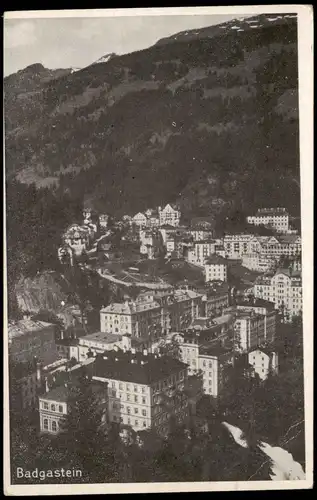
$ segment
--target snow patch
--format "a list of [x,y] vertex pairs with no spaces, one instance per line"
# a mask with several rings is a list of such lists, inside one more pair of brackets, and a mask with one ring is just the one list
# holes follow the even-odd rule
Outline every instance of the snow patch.
[[248,445],[244,437],[243,438],[243,433],[241,429],[226,422],[222,422],[222,423],[228,430],[232,436],[236,443],[245,448],[248,448]]
[[259,443],[259,447],[263,453],[267,455],[271,460],[271,472],[270,476],[272,481],[293,480],[305,480],[305,475],[304,471],[302,467],[299,463],[294,461],[292,454],[283,449],[279,447],[274,447],[264,442]]

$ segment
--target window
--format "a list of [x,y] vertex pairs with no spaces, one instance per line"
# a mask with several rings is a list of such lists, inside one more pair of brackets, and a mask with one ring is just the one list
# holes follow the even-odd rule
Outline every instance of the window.
[[146,398],[144,397],[142,397],[142,404],[146,404]]
[[55,411],[55,404],[51,404],[51,411]]
[[137,402],[138,402],[138,396],[134,396],[134,401]]
[[56,421],[53,420],[52,423],[52,430],[53,432],[57,432],[57,425]]
[[130,407],[128,405],[127,410],[127,414],[130,415],[131,411]]
[[48,403],[44,402],[43,405],[44,409],[46,409],[47,411],[48,407]]
[[59,405],[59,412],[62,413],[63,413],[63,406],[61,405]]
[[116,396],[116,391],[114,390],[112,390],[112,396]]
[[127,401],[130,401],[130,396],[131,395],[127,394]]
[[120,404],[120,409],[124,409],[124,405],[122,404]]
[[138,420],[135,420],[135,426],[138,426]]
[[137,414],[138,414],[138,408],[134,408],[134,413]]
[[142,415],[145,416],[146,416],[146,410],[142,410]]
[[145,393],[145,387],[142,387],[141,391],[142,389],[142,393]]
[[212,381],[210,379],[209,381],[209,385],[212,385]]
[[143,421],[143,427],[146,427],[146,421]]
[[134,387],[134,392],[138,392],[138,388],[135,384]]
[[130,385],[128,384],[126,384],[126,390],[129,391],[130,391]]
[[112,384],[112,388],[115,388],[115,382],[112,382],[111,386]]
[[44,430],[48,430],[48,419],[44,419],[43,422],[43,426]]
[[131,424],[131,420],[129,417],[127,420],[127,424],[130,425]]
[[121,383],[119,383],[119,389],[122,390],[123,390],[123,384]]

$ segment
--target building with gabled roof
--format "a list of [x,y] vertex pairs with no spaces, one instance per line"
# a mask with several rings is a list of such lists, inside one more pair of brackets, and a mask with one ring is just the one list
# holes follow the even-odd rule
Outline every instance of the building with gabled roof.
[[180,221],[181,213],[176,205],[172,204],[168,204],[163,208],[159,207],[158,211],[159,213],[159,217],[160,225],[162,226],[166,224],[168,224],[172,226],[179,226]]

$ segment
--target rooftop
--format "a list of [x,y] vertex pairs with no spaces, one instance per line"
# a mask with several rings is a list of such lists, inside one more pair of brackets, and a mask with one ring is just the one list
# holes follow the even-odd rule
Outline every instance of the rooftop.
[[[63,402],[67,402],[71,395],[72,388],[76,388],[77,379],[73,376],[73,380],[65,383],[65,384],[55,388],[40,396],[40,399],[52,401]],[[104,392],[106,388],[104,384],[97,381],[90,381],[90,386],[93,393],[97,393]]]
[[220,344],[216,345],[215,344],[211,344],[209,345],[205,345],[200,347],[199,350],[199,355],[202,356],[212,356],[216,357],[231,354],[229,353],[233,351],[229,348],[224,347]]
[[282,207],[274,207],[272,208],[261,208],[257,210],[256,215],[276,215],[287,216],[288,214],[286,208]]
[[8,326],[8,334],[10,339],[22,336],[27,334],[31,332],[38,332],[42,330],[50,327],[54,327],[56,325],[42,321],[37,320],[33,320],[29,318],[27,318],[17,321],[10,322]]
[[100,377],[134,383],[148,385],[167,378],[172,375],[186,369],[188,366],[180,361],[169,356],[161,356],[150,353],[146,355],[142,353],[132,353],[131,351],[125,352],[118,350],[116,351],[111,351],[96,356],[94,367],[94,375]]
[[205,264],[212,264],[227,265],[227,259],[224,258],[216,254],[213,254],[207,258],[205,262]]
[[122,339],[122,335],[118,335],[110,333],[100,332],[96,332],[81,337],[79,340],[79,343],[83,343],[80,341],[99,341],[103,343],[113,343],[121,340]]

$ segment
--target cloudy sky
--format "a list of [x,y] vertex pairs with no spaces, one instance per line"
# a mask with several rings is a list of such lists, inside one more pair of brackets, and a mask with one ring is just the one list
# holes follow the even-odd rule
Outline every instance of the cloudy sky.
[[220,23],[238,17],[231,15],[176,15],[171,16],[150,16],[82,18],[40,18],[4,19],[4,45],[5,49],[4,70],[5,76],[34,63],[41,63],[47,68],[85,67],[102,56],[110,52],[122,54],[149,47],[161,38],[188,29],[194,29]]

